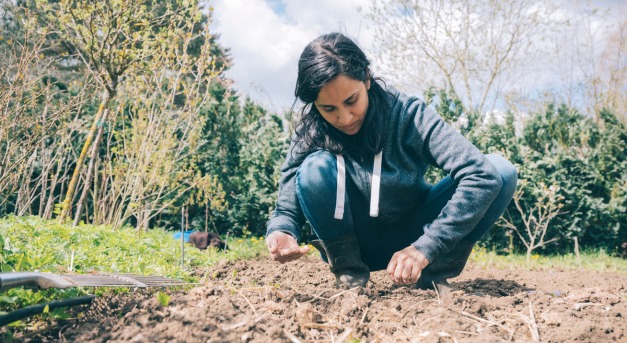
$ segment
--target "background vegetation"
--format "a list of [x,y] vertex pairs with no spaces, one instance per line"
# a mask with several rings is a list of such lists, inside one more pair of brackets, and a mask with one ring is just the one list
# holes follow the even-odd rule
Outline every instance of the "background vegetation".
[[260,234],[273,204],[276,190],[278,164],[285,150],[286,135],[281,118],[248,101],[241,102],[223,75],[229,65],[228,52],[217,43],[217,36],[207,30],[210,15],[204,15],[195,1],[147,1],[138,2],[116,1],[101,2],[79,1],[19,1],[14,5],[3,3],[5,14],[0,20],[0,93],[2,117],[0,131],[0,214],[35,215],[48,219],[110,226],[114,230],[126,224],[144,230],[150,227],[179,227],[183,207],[187,228],[214,231],[224,235]]
[[[144,232],[128,227],[124,227],[114,231],[110,226],[81,225],[74,228],[71,224],[63,224],[33,216],[16,217],[12,215],[0,220],[0,240],[4,243],[0,255],[0,272],[24,272],[36,271],[63,274],[100,272],[105,273],[126,273],[144,275],[162,275],[192,283],[199,282],[212,276],[197,273],[219,261],[251,258],[266,250],[263,237],[253,237],[246,239],[232,239],[227,242],[229,248],[226,252],[211,248],[203,252],[188,245],[184,252],[184,261],[181,260],[181,241],[173,238],[171,233],[162,229],[154,229]],[[0,296],[0,314],[30,305],[55,299],[71,298],[93,292],[99,294],[112,291],[105,288],[86,288],[52,289],[36,292],[19,288],[14,288],[3,292]],[[49,314],[61,318],[67,314],[63,309]],[[19,326],[25,323],[14,324]]]
[[[271,113],[251,101],[239,99],[230,81],[223,75],[230,65],[228,49],[219,45],[219,35],[209,30],[211,11],[190,0],[99,1],[42,0],[3,2],[0,26],[0,215],[30,215],[72,224],[87,234],[100,224],[113,231],[128,225],[144,233],[155,227],[178,229],[182,218],[187,229],[214,231],[223,236],[262,236],[276,197],[278,170],[287,148],[290,115]],[[627,239],[627,130],[625,122],[625,91],[624,34],[616,37],[618,56],[609,47],[604,58],[619,61],[609,69],[596,71],[590,78],[589,106],[578,108],[551,101],[536,100],[533,106],[520,107],[521,102],[510,101],[509,112],[494,114],[494,95],[505,92],[502,78],[506,71],[539,53],[530,42],[546,29],[543,14],[526,11],[527,2],[508,1],[490,8],[468,0],[468,6],[456,7],[443,0],[431,1],[429,6],[416,7],[409,1],[377,1],[367,14],[375,24],[378,41],[383,42],[380,57],[409,77],[434,74],[434,78],[410,80],[435,85],[425,97],[452,124],[485,152],[500,152],[516,164],[522,182],[504,218],[481,243],[499,253],[526,252],[564,253],[572,250],[576,241],[584,249],[602,249],[614,255]],[[459,27],[440,26],[461,13],[472,19],[479,13],[489,13],[495,25],[476,25],[471,21]],[[394,44],[393,33],[409,42],[429,36],[423,45]],[[402,57],[430,55],[429,64]],[[441,21],[426,20],[437,8]],[[411,52],[412,45],[424,50]]]
[[[85,0],[0,1],[0,245],[0,271],[41,271],[64,273],[97,271],[162,275],[197,282],[192,269],[225,259],[248,258],[264,250],[265,224],[276,200],[279,169],[287,149],[291,113],[274,114],[249,100],[240,98],[224,73],[231,65],[228,48],[219,45],[219,34],[209,30],[211,11],[192,0],[89,1]],[[396,82],[434,86],[423,96],[446,120],[486,153],[499,152],[517,165],[520,181],[518,190],[503,219],[489,232],[472,258],[479,264],[491,264],[500,255],[499,263],[520,263],[525,252],[527,265],[535,269],[554,265],[626,271],[625,263],[609,257],[621,253],[621,244],[627,244],[627,79],[625,22],[601,53],[586,55],[582,47],[576,59],[589,64],[579,108],[570,94],[550,94],[532,99],[520,97],[513,87],[522,76],[511,73],[527,61],[552,54],[541,35],[565,24],[533,6],[533,1],[504,1],[494,2],[435,0],[424,1],[378,0],[365,13],[372,20],[381,50],[373,57]],[[172,231],[181,228],[215,232],[229,239],[230,252],[186,250],[185,266],[180,265],[180,243],[172,239]],[[57,298],[74,297],[86,291],[78,289],[35,292],[13,288],[0,296],[0,313]],[[577,41],[569,38],[557,45],[557,56],[572,68],[573,57],[563,55],[559,46]],[[506,94],[506,112],[493,111],[502,94]],[[428,176],[435,182],[444,175],[433,169]],[[595,35],[583,35],[593,45]],[[58,311],[49,315],[63,317],[66,312]],[[470,20],[486,15],[487,21]]]

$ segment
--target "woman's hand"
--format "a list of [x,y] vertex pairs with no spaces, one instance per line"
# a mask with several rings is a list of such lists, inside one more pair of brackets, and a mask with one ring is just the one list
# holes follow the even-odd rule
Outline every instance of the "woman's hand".
[[270,253],[272,260],[284,263],[296,260],[306,254],[309,250],[309,246],[300,247],[294,238],[294,237],[286,233],[279,231],[275,231],[266,237],[266,243]]
[[387,271],[394,282],[398,284],[407,284],[416,283],[421,272],[429,263],[425,256],[418,250],[412,246],[408,247],[395,253],[388,264]]

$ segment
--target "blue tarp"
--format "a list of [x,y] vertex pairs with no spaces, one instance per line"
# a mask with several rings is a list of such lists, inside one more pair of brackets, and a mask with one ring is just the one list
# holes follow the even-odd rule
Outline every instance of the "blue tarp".
[[[188,230],[183,233],[185,242],[189,242],[190,237],[191,233],[198,232],[197,230]],[[177,232],[173,234],[174,239],[179,240],[181,239],[181,231],[177,231]]]

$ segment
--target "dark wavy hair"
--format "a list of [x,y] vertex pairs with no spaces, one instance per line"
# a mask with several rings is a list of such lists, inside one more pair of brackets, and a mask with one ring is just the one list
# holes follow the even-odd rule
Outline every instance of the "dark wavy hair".
[[[340,33],[331,33],[320,36],[307,45],[301,54],[298,65],[298,75],[295,90],[296,99],[292,107],[292,111],[300,99],[304,104],[295,125],[296,139],[302,149],[298,153],[308,153],[315,150],[322,149],[338,154],[346,151],[359,154],[373,154],[379,152],[382,148],[389,110],[388,93],[385,89],[382,81],[373,77],[369,67],[370,63],[364,53],[352,40]],[[356,80],[365,82],[370,79],[370,87],[368,91],[369,103],[363,126],[357,134],[353,136],[347,135],[335,128],[324,119],[313,103],[316,99],[322,87],[340,74]]]

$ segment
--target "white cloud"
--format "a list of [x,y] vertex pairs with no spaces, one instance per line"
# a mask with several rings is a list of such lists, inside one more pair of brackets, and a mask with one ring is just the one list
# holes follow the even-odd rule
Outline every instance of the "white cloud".
[[[337,31],[343,32],[356,41],[375,64],[373,70],[377,76],[382,76],[397,86],[391,78],[380,71],[384,68],[375,61],[372,25],[357,8],[368,9],[373,3],[369,0],[209,0],[214,8],[212,29],[221,35],[219,42],[225,47],[230,48],[234,64],[227,75],[235,81],[235,86],[243,97],[249,96],[271,110],[280,112],[292,105],[299,56],[306,44],[321,34]],[[526,95],[551,89],[563,93],[567,87],[578,87],[583,73],[572,64],[572,56],[563,56],[586,46],[579,40],[582,36],[569,36],[557,31],[550,40],[541,44],[550,44],[547,49],[559,45],[566,45],[558,49],[560,56],[546,55],[543,61],[538,60],[524,65],[525,77],[516,81],[521,87],[520,93]],[[625,5],[621,0],[599,0],[596,5],[609,10],[609,17],[590,15],[591,8],[588,2],[581,0],[577,1],[555,0],[558,4],[562,1],[561,11],[553,12],[554,18],[569,19],[579,24],[586,22],[596,31],[593,41],[595,50],[601,52],[606,40],[606,27],[621,20],[620,14],[624,13]],[[503,79],[509,82],[511,77]]]
[[231,49],[231,55],[234,64],[227,75],[235,81],[235,86],[243,96],[247,95],[273,110],[280,111],[290,106],[294,99],[293,95],[296,77],[298,57],[305,46],[319,35],[334,31],[340,31],[355,39],[366,51],[372,41],[372,36],[366,28],[366,21],[357,8],[369,4],[368,0],[323,0],[313,1],[291,0],[217,0],[211,3],[214,8],[214,17],[213,30],[221,35],[219,42],[224,46]]

